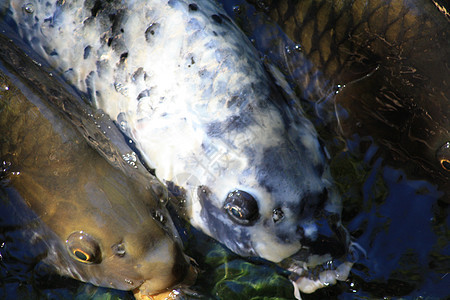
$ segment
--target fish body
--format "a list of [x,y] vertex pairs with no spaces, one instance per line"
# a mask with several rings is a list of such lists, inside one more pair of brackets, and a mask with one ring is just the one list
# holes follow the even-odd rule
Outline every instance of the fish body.
[[346,256],[350,247],[349,235],[340,222],[340,197],[333,186],[328,166],[315,129],[299,107],[292,105],[292,93],[279,87],[285,83],[274,69],[269,73],[251,44],[215,1],[136,1],[53,1],[42,3],[38,1],[19,1],[5,2],[4,9],[7,22],[12,23],[25,41],[79,90],[87,95],[97,107],[109,114],[134,141],[148,164],[155,169],[157,177],[181,187],[185,197],[185,214],[192,224],[242,256],[258,256],[282,265],[306,281],[295,285],[301,290],[309,292],[346,277],[351,264],[342,263],[341,267],[326,271],[329,279],[309,278],[305,266],[311,268]]
[[[346,109],[346,113],[338,115],[342,132],[347,138],[356,133],[362,136],[372,136],[392,164],[406,169],[412,177],[427,178],[445,192],[441,198],[447,202],[450,197],[449,184],[450,176],[448,143],[450,139],[450,36],[449,8],[441,1],[403,0],[377,1],[269,1],[252,1],[258,10],[262,10],[278,25],[300,52],[292,55],[271,48],[281,59],[280,67],[289,73],[305,99],[314,102],[324,97],[323,92],[338,86],[338,94],[331,93],[336,106]],[[280,35],[274,34],[265,45],[281,45]],[[295,55],[303,55],[297,64]],[[254,29],[260,24],[253,24]]]
[[[100,286],[123,290],[132,290],[144,284],[143,291],[158,292],[179,284],[189,275],[190,265],[188,258],[183,254],[181,243],[164,205],[167,199],[164,186],[155,178],[143,171],[143,167],[137,162],[132,166],[124,164],[119,168],[121,157],[109,157],[112,162],[116,161],[117,165],[110,163],[91,146],[96,143],[103,143],[99,148],[119,152],[113,144],[103,137],[99,123],[95,122],[90,109],[77,106],[73,95],[66,91],[62,83],[53,78],[3,36],[0,36],[0,153],[2,187],[17,192],[29,208],[33,211],[35,220],[30,228],[34,233],[34,240],[44,241],[49,248],[43,261],[61,274]],[[85,134],[89,135],[89,143]]]

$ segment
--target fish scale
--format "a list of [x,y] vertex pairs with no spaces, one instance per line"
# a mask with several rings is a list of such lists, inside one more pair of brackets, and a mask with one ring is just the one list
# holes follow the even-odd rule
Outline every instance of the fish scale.
[[300,1],[296,2],[290,1],[263,1],[264,8],[272,19],[280,24],[286,34],[301,44],[302,49],[316,66],[320,67],[327,76],[335,78],[338,73],[349,68],[352,63],[359,63],[352,54],[358,53],[362,57],[366,56],[372,59],[374,54],[380,58],[386,54],[377,37],[382,36],[385,42],[406,49],[411,49],[412,43],[416,43],[422,39],[426,39],[430,33],[436,34],[432,28],[433,23],[425,18],[421,17],[422,13],[414,6],[403,5],[402,1],[340,1],[331,3],[330,1]]
[[[438,1],[404,0],[376,1],[259,1],[255,6],[269,15],[272,22],[276,22],[299,51],[291,50],[292,54],[286,54],[281,50],[268,47],[265,52],[273,51],[278,57],[279,64],[291,77],[292,82],[305,100],[319,104],[322,99],[345,111],[327,108],[338,114],[341,132],[349,139],[355,133],[372,136],[383,149],[384,156],[394,165],[406,169],[414,178],[427,178],[438,185],[445,194],[440,198],[448,203],[449,196],[448,187],[449,173],[446,164],[450,160],[446,145],[450,139],[449,65],[450,49],[450,28],[446,6]],[[271,36],[266,44],[281,45],[280,33]],[[242,21],[242,27],[258,27],[261,23],[250,25]],[[301,56],[297,63],[295,56]]]

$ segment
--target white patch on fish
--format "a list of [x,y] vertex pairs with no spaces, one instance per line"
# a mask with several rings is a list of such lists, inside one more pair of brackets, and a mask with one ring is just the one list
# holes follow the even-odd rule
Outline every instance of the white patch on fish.
[[[310,267],[327,262],[337,253],[341,256],[347,253],[350,239],[340,223],[340,197],[332,186],[332,180],[313,126],[300,110],[294,109],[264,67],[251,43],[213,0],[169,1],[144,0],[107,2],[90,0],[41,2],[28,0],[12,2],[9,11],[10,17],[17,23],[19,32],[40,55],[56,68],[74,85],[114,119],[135,142],[147,162],[161,179],[174,182],[186,189],[187,215],[192,224],[243,256],[258,256],[274,262],[280,262],[294,255],[303,261],[308,260],[304,253],[313,254],[318,251],[322,260],[306,265]],[[30,2],[34,7],[32,14],[22,8]]]

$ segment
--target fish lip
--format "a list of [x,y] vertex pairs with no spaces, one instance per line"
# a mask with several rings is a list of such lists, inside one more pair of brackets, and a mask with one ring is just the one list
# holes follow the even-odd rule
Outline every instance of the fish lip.
[[333,268],[326,268],[330,264],[327,262],[317,266],[309,270],[306,268],[301,268],[300,273],[298,269],[289,269],[293,272],[289,275],[289,279],[292,283],[294,287],[294,294],[297,299],[301,299],[300,295],[300,291],[304,293],[309,294],[314,292],[318,289],[332,285],[336,284],[337,281],[345,281],[347,280],[354,263],[353,262],[343,261],[336,268],[332,262]]
[[189,263],[186,268],[182,271],[183,275],[178,278],[172,285],[166,288],[149,292],[146,290],[145,283],[152,280],[151,278],[142,281],[140,285],[133,287],[132,291],[136,299],[147,299],[146,297],[152,297],[150,296],[155,295],[172,290],[177,290],[181,289],[186,288],[194,284],[198,276],[199,270],[196,262],[191,257],[185,256],[189,261]]
[[349,241],[346,253],[341,257],[335,258],[328,254],[324,256],[320,263],[310,265],[306,262],[299,260],[291,260],[288,262],[283,261],[285,265],[288,264],[287,270],[291,272],[288,279],[294,284],[295,293],[301,291],[304,293],[312,293],[318,289],[334,284],[338,281],[346,281],[354,264],[359,260],[359,256],[367,257],[366,252],[359,244]]

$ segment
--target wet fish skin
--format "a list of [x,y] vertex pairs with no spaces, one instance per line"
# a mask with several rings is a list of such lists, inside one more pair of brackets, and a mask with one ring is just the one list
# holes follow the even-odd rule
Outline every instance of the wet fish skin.
[[[449,172],[442,163],[442,150],[450,138],[450,58],[450,22],[445,12],[445,5],[437,1],[407,0],[373,1],[292,1],[288,0],[276,1],[259,1],[257,7],[266,12],[301,49],[302,53],[311,61],[311,75],[321,71],[322,85],[312,84],[311,76],[294,76],[302,91],[308,91],[312,102],[315,95],[323,95],[323,90],[330,90],[330,84],[344,86],[336,97],[336,103],[350,112],[350,117],[340,119],[344,135],[348,137],[355,133],[372,136],[382,147],[384,153],[394,165],[407,169],[409,173],[418,178],[425,177],[434,182],[446,193],[442,198],[449,199],[448,183],[450,179]],[[294,70],[301,67],[285,55],[287,69]]]
[[[47,74],[28,57],[23,54],[4,36],[0,36],[0,157],[3,165],[2,184],[17,191],[23,200],[42,222],[38,228],[33,227],[38,238],[44,240],[49,248],[45,262],[56,269],[58,273],[100,286],[124,290],[130,290],[138,287],[145,281],[145,292],[158,292],[178,284],[188,275],[190,265],[182,250],[181,243],[164,206],[165,197],[163,184],[137,168],[129,175],[122,169],[109,163],[106,159],[94,150],[68,116],[84,121],[84,126],[93,127],[86,131],[102,133],[88,113],[90,109],[83,111],[65,111],[52,100],[57,98],[63,103],[67,101],[77,101],[66,91],[61,83]],[[71,253],[77,249],[85,251],[78,259]],[[155,213],[167,219],[162,223],[153,217]],[[103,149],[114,149],[114,145],[104,144]],[[88,263],[82,262],[80,258],[90,258]],[[94,134],[90,140],[96,140]],[[139,168],[144,168],[137,162]]]
[[[350,247],[349,235],[340,222],[341,200],[335,188],[314,127],[299,108],[291,104],[290,93],[281,89],[283,79],[269,66],[262,64],[256,51],[246,37],[225,14],[215,1],[89,1],[55,1],[44,4],[37,1],[14,1],[5,3],[5,15],[20,35],[43,59],[49,63],[80,91],[121,125],[124,131],[133,139],[146,160],[160,178],[184,188],[186,200],[184,212],[193,225],[220,241],[237,254],[244,256],[257,256],[279,263],[302,249],[302,260],[291,270],[303,279],[309,276],[304,267],[322,267],[336,256],[344,257]],[[344,279],[350,270],[338,274],[332,269],[328,278]],[[334,283],[333,282],[313,284],[313,289]],[[310,292],[308,281],[300,287]]]
[[[425,56],[429,57],[430,51],[440,56],[434,58],[438,61],[444,56],[434,49],[428,49],[433,40],[435,46],[441,48],[447,46],[445,37],[448,33],[448,21],[438,13],[431,1],[413,0],[365,1],[361,0],[351,1],[307,0],[287,0],[277,1],[265,0],[258,2],[257,7],[262,7],[272,20],[279,24],[287,35],[299,44],[301,49],[318,69],[319,67],[326,77],[337,78],[342,81],[353,79],[348,73],[358,70],[364,74],[370,71],[370,66],[375,66],[385,60],[398,58],[411,59],[417,64],[422,57],[422,63],[432,63],[434,68],[436,63],[430,59],[424,60]],[[361,74],[355,74],[356,78]]]

